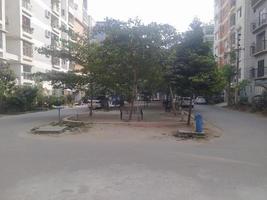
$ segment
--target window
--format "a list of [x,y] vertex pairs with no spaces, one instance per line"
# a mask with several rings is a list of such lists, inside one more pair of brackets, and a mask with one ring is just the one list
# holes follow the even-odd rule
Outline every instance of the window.
[[24,31],[28,33],[32,33],[33,31],[33,29],[31,27],[31,22],[30,18],[27,17],[23,15],[22,18],[22,27]]
[[26,72],[31,73],[31,69],[32,67],[28,65],[23,65],[23,72]]
[[264,60],[260,60],[259,62],[258,60],[258,77],[263,77],[265,73],[264,70],[265,72],[264,68],[264,64],[265,66]]
[[232,16],[231,14],[230,21],[230,25],[231,27],[235,25],[236,23],[236,17],[234,13]]
[[2,0],[0,0],[0,20],[2,20]]
[[31,75],[32,70],[32,66],[27,65],[23,65],[23,78],[26,80],[32,80],[32,73]]
[[242,7],[240,7],[237,11],[237,15],[240,19],[242,16]]
[[267,21],[267,15],[265,7],[264,9],[260,10],[259,13],[259,25],[265,24]]
[[23,55],[29,57],[33,57],[33,48],[31,43],[24,41],[23,42]]
[[0,33],[0,47],[2,50],[3,46],[3,35],[1,31]]
[[83,7],[86,11],[88,7],[88,3],[87,0],[83,0]]
[[266,49],[266,44],[265,35],[265,31],[261,33],[256,36],[256,44],[257,52],[258,52],[262,51]]

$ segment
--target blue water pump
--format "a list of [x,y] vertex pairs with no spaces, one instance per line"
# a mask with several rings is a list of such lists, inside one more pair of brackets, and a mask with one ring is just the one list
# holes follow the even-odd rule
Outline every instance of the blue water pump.
[[200,113],[196,113],[195,116],[196,131],[198,133],[203,133],[203,127],[204,123],[203,122],[203,118],[201,114]]

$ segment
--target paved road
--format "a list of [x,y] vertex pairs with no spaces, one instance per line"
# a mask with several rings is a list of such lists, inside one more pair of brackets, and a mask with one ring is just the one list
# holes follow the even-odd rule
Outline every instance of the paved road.
[[[178,142],[174,140],[102,140],[85,137],[81,135],[66,137],[46,137],[32,136],[26,133],[31,127],[51,121],[51,117],[56,119],[56,111],[4,117],[0,118],[0,200],[101,200],[175,200],[179,199],[194,200],[267,200],[267,119],[248,114],[225,110],[220,108],[207,106],[201,106],[196,109],[204,114],[205,118],[211,121],[226,132],[221,137],[205,143],[185,142]],[[67,116],[72,110],[66,110],[62,113]]]

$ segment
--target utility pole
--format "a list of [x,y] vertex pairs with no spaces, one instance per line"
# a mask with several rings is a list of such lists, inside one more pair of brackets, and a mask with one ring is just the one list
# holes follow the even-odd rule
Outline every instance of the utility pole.
[[239,100],[239,72],[240,58],[240,54],[241,50],[244,50],[241,47],[240,40],[241,42],[241,35],[242,34],[238,33],[237,38],[237,44],[236,55],[237,53],[236,58],[236,80],[235,95],[235,105],[237,105]]

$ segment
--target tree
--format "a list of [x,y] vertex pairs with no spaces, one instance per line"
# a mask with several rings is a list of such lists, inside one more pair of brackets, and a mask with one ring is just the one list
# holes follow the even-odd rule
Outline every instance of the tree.
[[105,33],[105,39],[98,50],[99,55],[98,56],[100,62],[94,64],[98,65],[98,69],[102,69],[101,76],[106,78],[105,82],[109,82],[109,87],[113,90],[121,94],[127,98],[131,105],[129,120],[131,120],[134,103],[138,94],[148,90],[151,92],[158,88],[158,84],[161,80],[162,72],[162,67],[161,62],[163,58],[163,52],[168,46],[170,42],[176,38],[176,30],[172,27],[168,25],[160,25],[153,23],[145,25],[138,19],[123,22],[111,19],[108,19],[95,29],[100,33]]
[[27,111],[31,110],[36,106],[37,102],[38,89],[37,87],[25,86],[16,86],[13,90],[11,95],[7,97],[7,102],[9,110],[20,111]]
[[[195,19],[190,26],[190,29],[183,34],[182,35],[180,43],[174,46],[172,50],[172,62],[171,66],[167,71],[169,79],[170,84],[176,91],[180,96],[187,96],[191,97],[191,104],[193,96],[197,94],[208,95],[217,92],[221,90],[223,85],[222,81],[223,81],[221,74],[217,69],[216,63],[215,61],[208,43],[203,41],[203,33],[202,26],[201,22],[197,19]],[[190,106],[188,118],[188,124],[190,124],[191,112],[191,106]]]
[[[73,61],[83,66],[83,70],[81,70],[81,77],[87,77],[84,82],[77,78],[75,73],[71,74],[50,74],[44,79],[51,80],[54,86],[67,87],[81,85],[86,85],[91,94],[91,98],[95,93],[93,88],[99,88],[107,93],[111,93],[123,96],[130,102],[131,106],[129,119],[131,119],[135,100],[138,94],[145,92],[151,93],[157,90],[162,81],[163,68],[162,63],[164,59],[164,52],[177,37],[176,31],[171,25],[161,25],[154,23],[145,26],[140,20],[136,19],[125,22],[112,19],[107,19],[102,23],[97,25],[94,29],[91,35],[82,36],[78,35],[75,44],[68,41],[62,41],[62,48],[59,49],[52,46],[40,48],[39,53]],[[91,42],[95,40],[89,40],[100,34],[105,36],[104,40],[99,42]]]
[[6,104],[7,97],[11,94],[13,89],[14,89],[15,84],[15,80],[16,78],[14,72],[7,67],[2,67],[4,68],[0,68],[0,110],[1,112],[5,111],[7,105]]
[[13,71],[8,68],[9,67],[3,67],[5,68],[0,68],[0,97],[2,97],[8,95],[12,90],[12,89],[15,85],[15,81],[16,77]]
[[228,65],[224,65],[222,69],[222,73],[225,80],[226,86],[225,84],[227,96],[227,105],[230,106],[232,101],[233,97],[231,89],[231,84],[236,73],[235,74],[235,70],[234,66]]

